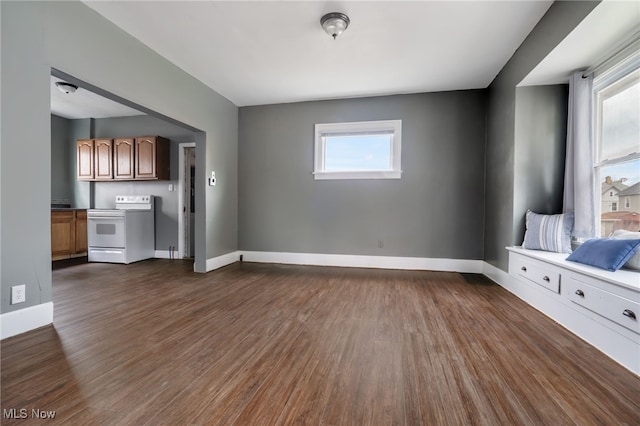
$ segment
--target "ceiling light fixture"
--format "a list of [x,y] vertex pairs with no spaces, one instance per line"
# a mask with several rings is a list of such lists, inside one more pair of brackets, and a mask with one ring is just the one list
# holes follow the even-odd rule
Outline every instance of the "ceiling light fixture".
[[55,83],[55,84],[59,90],[66,94],[70,94],[75,93],[78,88],[78,86],[73,84],[61,81]]
[[325,32],[334,38],[334,39],[343,32],[344,32],[350,23],[350,19],[346,14],[337,12],[333,12],[324,15],[320,21],[321,25]]

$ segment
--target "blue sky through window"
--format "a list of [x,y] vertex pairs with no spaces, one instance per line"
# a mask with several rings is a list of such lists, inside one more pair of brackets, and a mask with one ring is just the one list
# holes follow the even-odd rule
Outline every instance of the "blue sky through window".
[[610,176],[614,182],[622,179],[626,179],[625,184],[630,186],[640,181],[640,160],[635,160],[633,161],[610,166],[602,167],[601,172],[601,181],[604,182],[606,176]]
[[351,136],[327,136],[325,142],[325,171],[370,171],[391,170],[391,135],[355,135]]

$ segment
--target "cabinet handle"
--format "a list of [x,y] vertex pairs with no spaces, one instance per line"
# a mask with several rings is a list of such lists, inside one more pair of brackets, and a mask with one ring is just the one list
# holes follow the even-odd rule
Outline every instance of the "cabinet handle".
[[632,311],[628,309],[626,309],[623,311],[623,315],[633,319],[636,319],[636,314]]
[[575,294],[581,297],[584,297],[584,292],[581,290],[579,289],[575,291]]
[[522,265],[521,270],[525,272],[527,271],[527,268],[524,266],[523,267]]
[[544,276],[543,279],[544,281],[549,282],[550,280],[551,279],[547,276]]

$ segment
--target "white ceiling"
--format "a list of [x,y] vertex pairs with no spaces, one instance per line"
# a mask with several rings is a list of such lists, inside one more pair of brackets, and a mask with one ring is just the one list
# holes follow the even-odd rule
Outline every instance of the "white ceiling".
[[[552,2],[497,1],[455,2],[416,1],[412,2],[373,2],[351,1],[338,4],[309,1],[287,2],[220,2],[113,1],[85,3],[239,106],[337,98],[477,88],[486,88],[547,9]],[[566,83],[570,72],[597,64],[622,39],[637,30],[640,19],[640,2],[605,0],[555,49],[522,81],[521,85]],[[59,78],[51,77],[51,113],[67,118],[100,118],[144,114],[82,88],[72,95],[62,94],[53,83]],[[320,15],[330,11],[346,11],[352,19],[351,27],[334,42],[319,26]],[[283,22],[288,26],[280,31],[271,21]],[[138,25],[139,22],[150,22],[150,15],[154,25]],[[286,18],[275,21],[280,14]]]
[[[85,1],[87,5],[178,66],[239,106],[379,95],[483,88],[487,87],[550,6],[552,1],[372,1],[321,2],[317,1],[113,1],[103,2]],[[319,20],[323,14],[335,11],[343,12],[350,16],[351,26],[335,41],[320,28]]]
[[102,118],[143,115],[144,113],[105,98],[81,87],[79,87],[75,93],[70,94],[66,94],[59,90],[54,82],[64,81],[51,75],[51,85],[50,89],[51,97],[51,113],[58,116],[70,119],[93,118]]

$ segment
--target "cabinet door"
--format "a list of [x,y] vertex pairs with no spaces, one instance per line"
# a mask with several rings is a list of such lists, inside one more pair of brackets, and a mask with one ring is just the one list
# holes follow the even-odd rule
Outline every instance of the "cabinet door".
[[94,144],[93,140],[77,140],[77,180],[93,180],[95,176],[94,173]]
[[95,177],[96,180],[112,180],[113,178],[112,155],[113,157],[112,151],[113,141],[110,139],[94,139]]
[[88,248],[87,239],[87,211],[76,211],[75,228],[75,253],[83,253],[87,252]]
[[134,179],[134,138],[121,138],[119,139],[115,139],[114,144],[114,179]]
[[138,179],[157,179],[156,168],[156,137],[141,137],[135,139],[135,177]]
[[143,180],[145,179],[164,180],[170,179],[170,154],[169,150],[170,140],[157,136],[148,136],[135,138],[135,178]]
[[52,259],[67,257],[75,251],[75,216],[73,211],[66,211],[62,212],[51,212],[51,243]]

